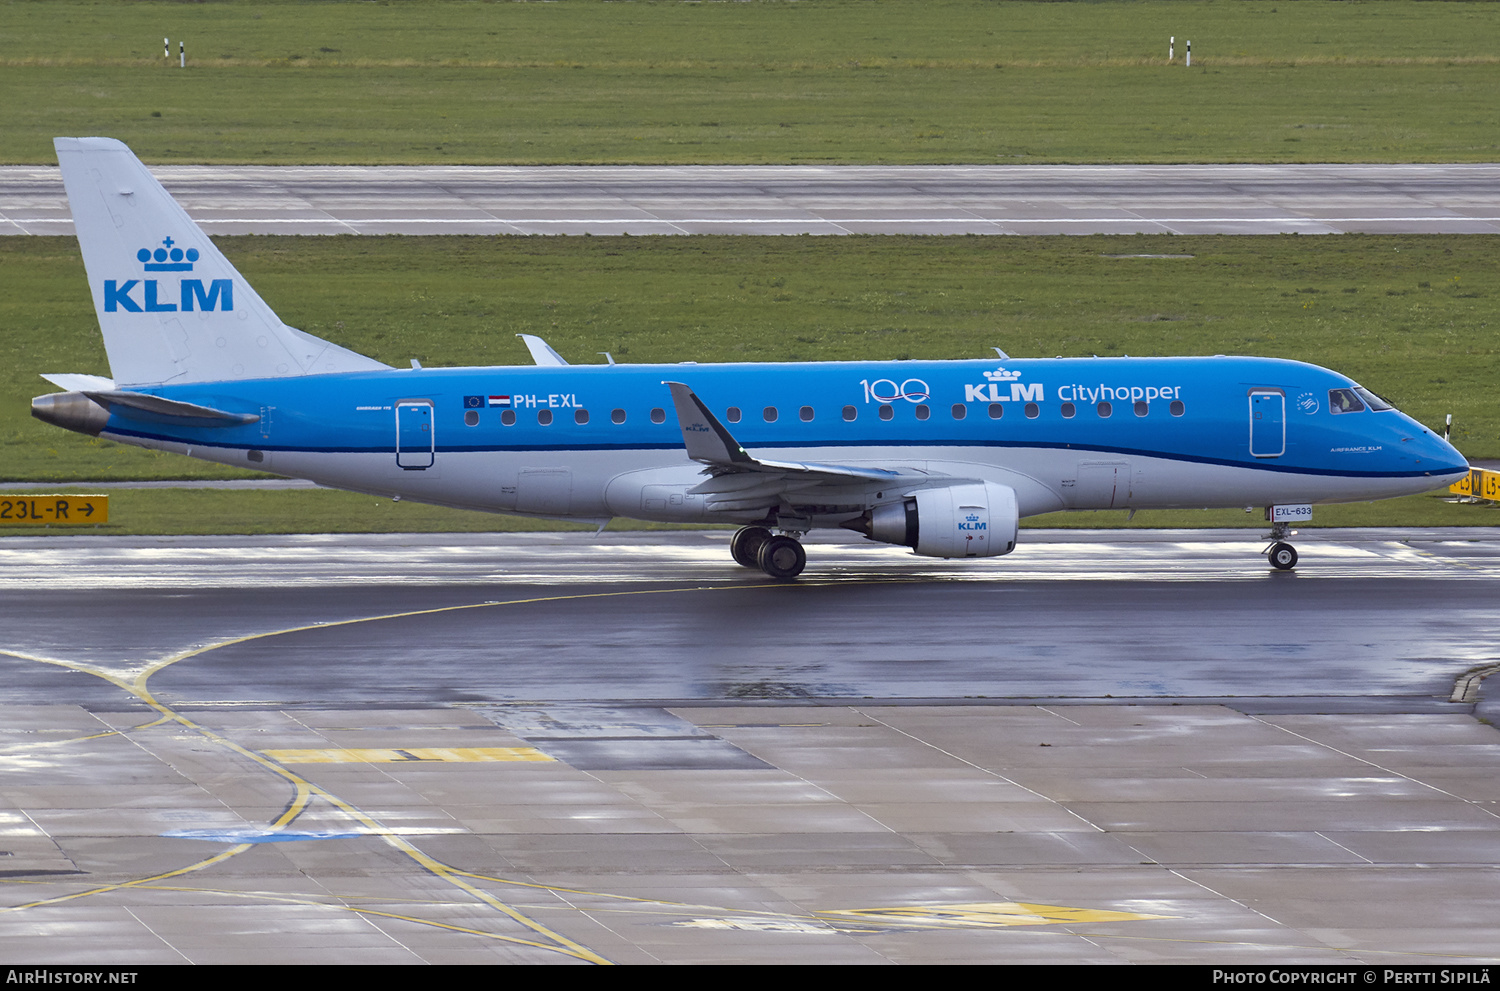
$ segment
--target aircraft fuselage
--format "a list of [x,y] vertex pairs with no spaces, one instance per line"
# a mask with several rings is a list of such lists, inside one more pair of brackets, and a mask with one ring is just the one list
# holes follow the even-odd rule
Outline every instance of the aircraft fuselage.
[[[554,517],[603,518],[618,515],[674,522],[746,521],[766,516],[764,508],[712,513],[688,489],[702,481],[702,466],[687,460],[666,379],[685,381],[745,447],[761,457],[891,468],[932,476],[988,479],[1014,488],[1022,517],[1066,509],[1209,507],[1360,501],[1426,491],[1467,469],[1462,457],[1432,432],[1397,410],[1334,412],[1329,393],[1354,387],[1343,375],[1305,363],[1265,358],[1205,357],[739,364],[622,365],[416,369],[153,387],[138,391],[260,419],[233,426],[190,426],[116,407],[103,437],[348,488],[474,509]],[[818,522],[884,500],[880,482],[863,481],[812,489],[800,501]]]

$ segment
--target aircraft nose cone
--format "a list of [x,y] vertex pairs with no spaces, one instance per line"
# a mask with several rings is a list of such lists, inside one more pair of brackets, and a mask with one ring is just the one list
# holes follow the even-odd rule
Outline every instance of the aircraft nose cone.
[[1436,435],[1422,438],[1416,453],[1421,467],[1434,477],[1443,479],[1445,485],[1464,477],[1471,469],[1465,457],[1447,441]]

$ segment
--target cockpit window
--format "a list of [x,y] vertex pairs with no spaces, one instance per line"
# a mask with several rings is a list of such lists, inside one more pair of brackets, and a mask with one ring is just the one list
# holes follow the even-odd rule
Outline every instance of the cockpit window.
[[1360,412],[1366,409],[1365,404],[1353,389],[1331,389],[1329,393],[1329,405],[1331,412],[1336,414]]
[[1365,388],[1356,386],[1354,391],[1365,401],[1371,411],[1383,411],[1393,409],[1393,406]]

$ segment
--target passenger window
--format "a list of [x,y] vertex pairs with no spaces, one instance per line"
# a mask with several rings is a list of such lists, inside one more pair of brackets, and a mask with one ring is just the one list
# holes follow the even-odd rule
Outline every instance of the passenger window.
[[814,409],[810,406],[802,406],[799,411],[799,417],[804,422],[811,422],[814,418]]
[[998,419],[1002,418],[1004,412],[1004,408],[1003,404],[997,403],[991,403],[988,407],[988,412],[991,419]]
[[740,408],[736,407],[729,407],[726,412],[726,417],[729,423],[736,423],[740,422],[742,415]]
[[1107,401],[1100,401],[1097,406],[1098,415],[1102,418],[1109,418],[1112,414],[1112,404]]
[[1365,410],[1365,404],[1352,389],[1334,389],[1329,391],[1329,404],[1331,412],[1335,414],[1358,412]]
[[924,404],[920,404],[915,407],[915,415],[918,420],[927,420],[930,416],[930,408]]
[[1169,410],[1172,416],[1177,417],[1184,415],[1185,409],[1184,403],[1179,400],[1175,400],[1170,403]]
[[464,421],[467,426],[473,427],[479,424],[480,417],[478,411],[473,409],[465,411]]
[[659,425],[665,421],[665,413],[663,409],[659,408],[653,408],[650,413],[650,421]]
[[848,405],[843,408],[842,415],[844,420],[852,422],[857,418],[857,408],[851,405]]
[[580,425],[589,423],[589,414],[587,410],[579,408],[575,412],[575,422]]
[[501,420],[502,424],[507,426],[514,425],[516,421],[516,412],[512,409],[505,409],[501,415]]
[[1025,407],[1024,410],[1026,416],[1033,419],[1039,417],[1039,407],[1037,403],[1028,402]]
[[545,409],[538,412],[538,421],[539,425],[550,425],[552,422],[553,416],[550,410],[545,410]]
[[1074,403],[1070,402],[1066,402],[1061,405],[1061,413],[1064,418],[1073,418],[1076,413],[1076,408]]
[[763,413],[764,422],[775,422],[778,417],[777,407],[769,406],[764,408]]
[[1134,404],[1134,412],[1136,416],[1141,417],[1147,416],[1149,411],[1149,404],[1145,401],[1138,400]]
[[962,420],[966,417],[967,407],[965,404],[953,404],[951,412],[954,420]]
[[627,419],[626,412],[622,409],[614,409],[611,414],[612,422],[616,424],[623,424]]
[[879,406],[878,414],[881,420],[887,421],[891,420],[894,414],[893,407],[887,404]]

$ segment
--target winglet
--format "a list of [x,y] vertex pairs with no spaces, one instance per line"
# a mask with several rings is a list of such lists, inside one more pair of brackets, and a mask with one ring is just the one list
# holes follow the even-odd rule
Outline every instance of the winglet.
[[564,366],[569,363],[564,359],[539,336],[524,334],[517,334],[526,345],[535,364],[539,366]]
[[669,381],[665,383],[671,391],[688,456],[693,460],[710,464],[749,465],[756,463],[739,443],[686,384]]

